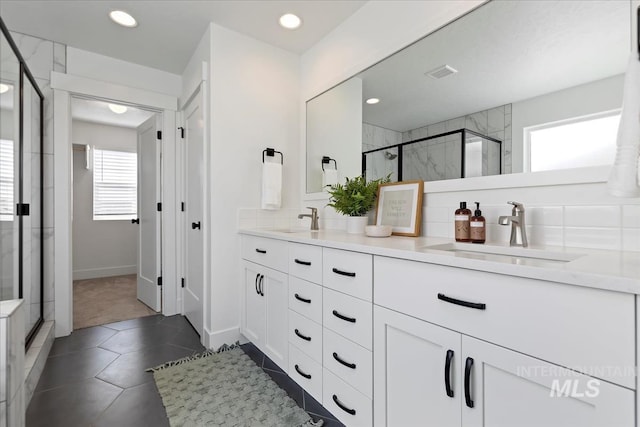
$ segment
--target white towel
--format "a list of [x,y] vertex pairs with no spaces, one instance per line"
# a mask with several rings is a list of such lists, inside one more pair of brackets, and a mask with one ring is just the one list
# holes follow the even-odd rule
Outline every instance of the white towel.
[[607,186],[608,193],[617,197],[640,197],[639,174],[640,138],[640,62],[637,52],[632,52],[625,77],[622,113],[617,136],[617,148],[616,157],[612,168]]
[[325,191],[327,188],[327,186],[331,186],[337,184],[338,182],[338,173],[337,169],[326,169],[323,171],[322,180],[322,187]]
[[280,209],[281,205],[282,183],[282,166],[280,163],[270,162],[263,163],[262,178],[262,209],[271,210],[275,210]]

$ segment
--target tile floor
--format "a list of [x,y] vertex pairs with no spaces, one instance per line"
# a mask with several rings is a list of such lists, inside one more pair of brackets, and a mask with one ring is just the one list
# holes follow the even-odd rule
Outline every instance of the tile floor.
[[[26,427],[37,427],[116,426],[120,427],[169,426],[166,414],[151,373],[145,372],[147,368],[203,351],[198,336],[184,317],[179,315],[168,317],[155,315],[73,331],[70,336],[56,339],[54,343],[26,414]],[[326,427],[342,426],[322,406],[308,395],[267,357],[251,344],[245,344],[242,349],[275,380],[299,405],[307,410],[314,419],[324,418]]]

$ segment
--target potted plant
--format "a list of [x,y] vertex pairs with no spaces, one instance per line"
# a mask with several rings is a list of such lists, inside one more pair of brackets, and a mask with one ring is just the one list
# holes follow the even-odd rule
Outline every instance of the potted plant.
[[332,207],[338,212],[348,216],[347,221],[347,232],[354,234],[362,234],[368,222],[367,214],[374,206],[376,200],[379,184],[390,182],[389,175],[387,177],[367,182],[365,176],[358,176],[352,179],[346,178],[345,184],[337,184],[330,186],[328,191],[330,198],[328,206]]

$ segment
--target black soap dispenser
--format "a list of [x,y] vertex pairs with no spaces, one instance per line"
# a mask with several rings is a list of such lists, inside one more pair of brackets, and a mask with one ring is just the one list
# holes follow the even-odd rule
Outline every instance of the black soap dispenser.
[[486,223],[485,219],[482,215],[479,202],[475,202],[476,206],[476,209],[474,213],[474,216],[470,218],[470,237],[472,243],[485,243],[486,237]]

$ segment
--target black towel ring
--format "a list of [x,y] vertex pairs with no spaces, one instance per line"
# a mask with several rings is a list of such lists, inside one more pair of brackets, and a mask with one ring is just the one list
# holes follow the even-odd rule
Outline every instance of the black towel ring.
[[265,160],[265,153],[267,157],[274,157],[276,153],[279,154],[280,154],[281,159],[281,164],[283,164],[283,153],[272,148],[266,148],[262,153],[262,161],[264,164]]

